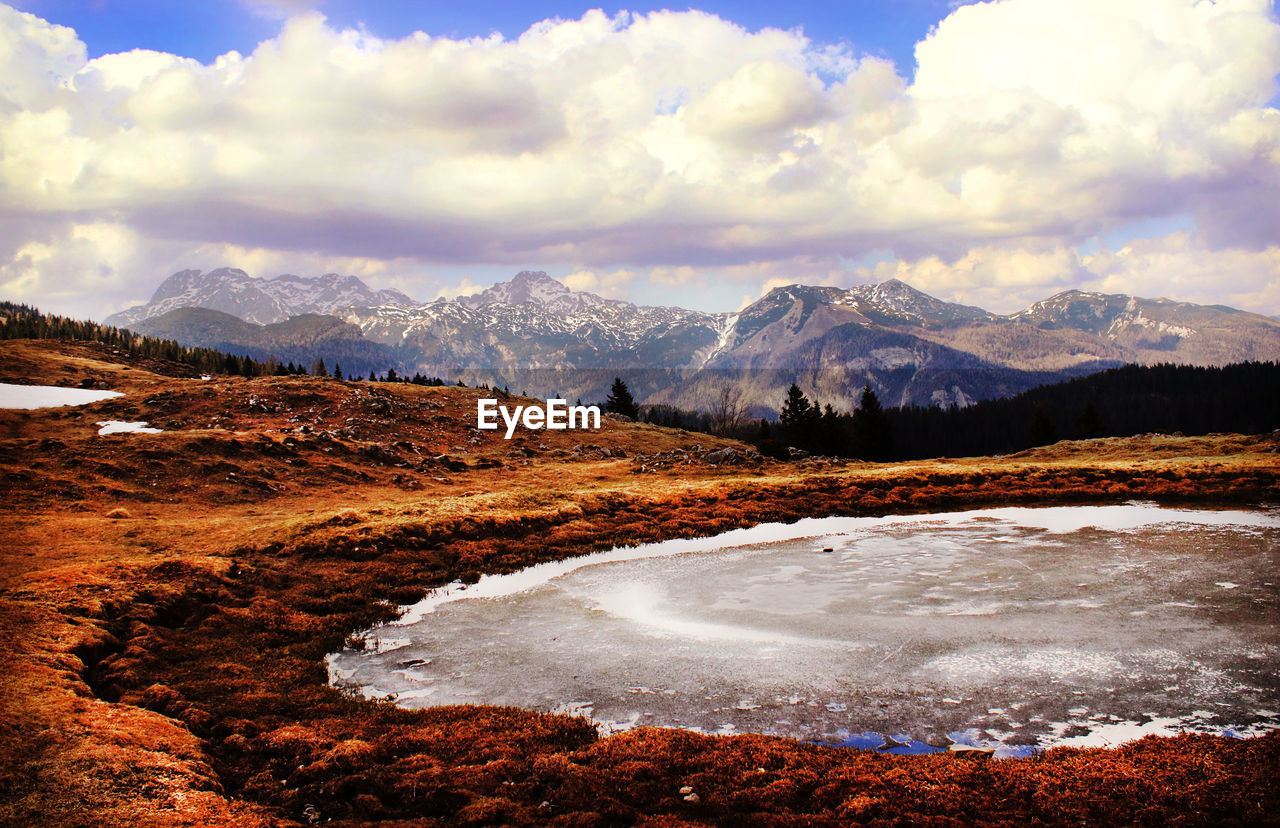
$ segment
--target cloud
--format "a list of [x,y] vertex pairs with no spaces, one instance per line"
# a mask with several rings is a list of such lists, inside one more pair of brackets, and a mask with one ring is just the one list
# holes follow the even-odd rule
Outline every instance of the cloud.
[[1041,244],[1022,247],[989,245],[975,248],[952,260],[930,255],[913,261],[898,260],[852,270],[845,283],[877,283],[894,277],[936,296],[1002,313],[1015,312],[1054,293],[1074,288],[1105,293],[1124,293],[1148,298],[1171,297],[1200,304],[1221,304],[1273,313],[1280,308],[1280,245],[1257,250],[1242,248],[1210,249],[1199,245],[1191,233],[1177,232],[1162,237],[1136,240],[1114,250],[1103,246],[1088,253],[1059,244]]
[[17,232],[0,231],[0,252],[6,255],[0,259],[0,294],[9,299],[47,307],[50,303],[59,308],[78,311],[82,316],[104,316],[100,299],[102,295],[130,297],[133,288],[126,273],[109,263],[137,261],[143,245],[137,235],[126,225],[103,222],[69,223],[60,228],[44,227],[28,223]]
[[1116,251],[1103,250],[1081,258],[1081,265],[1094,276],[1096,289],[1109,292],[1131,292],[1147,296],[1175,296],[1182,300],[1205,304],[1225,304],[1280,316],[1280,245],[1273,244],[1260,249],[1239,248],[1207,249],[1197,244],[1190,233],[1176,233],[1162,238],[1138,240]]
[[487,285],[474,282],[470,276],[463,276],[460,280],[454,283],[441,286],[432,299],[453,299],[464,296],[469,296],[483,291]]
[[899,260],[856,269],[850,279],[859,283],[880,282],[893,277],[925,292],[952,301],[979,306],[995,312],[1006,313],[1021,309],[1052,294],[1075,287],[1088,288],[1096,277],[1088,272],[1075,249],[1058,243],[1033,243],[1025,245],[986,245],[973,248],[950,260],[933,254],[914,260]]
[[[12,245],[7,286],[54,295],[86,243],[76,228],[121,224],[133,243],[93,242],[115,274],[142,257],[152,264],[204,249],[254,250],[262,261],[394,262],[413,275],[451,264],[568,266],[597,275],[632,268],[652,275],[618,284],[617,291],[693,283],[684,266],[764,283],[801,261],[806,280],[848,271],[832,263],[890,249],[934,291],[998,298],[995,286],[1029,294],[1088,278],[1074,250],[1086,240],[1137,220],[1180,213],[1196,216],[1197,231],[1174,256],[1268,255],[1280,226],[1280,112],[1270,106],[1280,65],[1280,27],[1268,0],[1005,0],[958,7],[916,47],[918,69],[910,82],[888,61],[813,42],[797,31],[750,31],[703,11],[603,14],[540,23],[516,38],[450,39],[420,32],[394,41],[332,26],[307,3],[249,2],[256,9],[290,14],[277,35],[247,55],[231,52],[210,63],[140,50],[90,60],[72,31],[0,5],[0,216],[21,216],[40,231]],[[122,277],[110,284],[108,303],[134,298],[139,290]],[[1188,267],[1186,279],[1205,279],[1197,295],[1214,293],[1212,269]],[[1241,301],[1276,302],[1266,282]],[[1108,279],[1145,272],[1131,259]],[[150,287],[163,273],[134,271]]]
[[637,272],[627,269],[620,269],[610,272],[598,272],[590,270],[577,270],[560,279],[565,284],[573,290],[588,292],[608,298],[628,299],[628,286],[639,276]]
[[87,58],[87,51],[72,29],[48,23],[32,14],[19,12],[7,6],[0,6],[0,77],[4,77],[2,93],[3,112],[7,119],[26,110],[42,108],[50,99],[58,95],[63,83],[83,67]]
[[[240,267],[252,276],[269,277],[285,273],[312,275],[333,272],[356,275],[375,288],[396,288],[418,300],[430,297],[444,285],[436,269],[416,260],[343,257],[222,243],[157,242],[140,234],[126,223],[104,221],[58,224],[24,220],[0,225],[0,296],[80,318],[101,319],[113,311],[146,302],[165,275],[187,268],[210,270],[224,266]],[[463,295],[484,288],[463,280],[463,284],[440,294]]]
[[704,271],[688,266],[678,266],[676,267],[658,267],[650,269],[647,278],[647,282],[652,285],[664,287],[673,287],[694,284],[704,279],[706,275]]

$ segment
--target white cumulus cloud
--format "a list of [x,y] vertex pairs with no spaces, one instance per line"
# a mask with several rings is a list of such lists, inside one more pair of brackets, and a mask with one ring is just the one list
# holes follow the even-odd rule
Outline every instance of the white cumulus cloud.
[[[923,288],[954,297],[1033,297],[1098,276],[1118,290],[1147,290],[1147,261],[1179,259],[1179,298],[1225,296],[1252,308],[1280,310],[1272,254],[1280,237],[1280,112],[1272,105],[1280,63],[1280,25],[1269,0],[1002,0],[958,7],[918,44],[914,79],[888,62],[773,28],[753,32],[706,12],[587,13],[577,20],[542,22],[516,38],[451,39],[420,32],[394,41],[331,26],[311,3],[251,2],[260,11],[289,13],[278,34],[246,55],[231,52],[208,64],[175,55],[138,51],[90,59],[72,31],[0,5],[0,213],[16,218],[0,235],[0,284],[27,297],[69,303],[66,279],[98,279],[106,304],[122,304],[148,291],[182,251],[253,251],[263,266],[349,261],[391,280],[471,264],[566,268],[612,294],[695,281],[683,267],[766,283],[798,260],[823,280],[836,279],[827,263],[891,249]],[[1184,239],[1085,264],[1078,245],[1134,221],[1177,214],[1194,216],[1197,230]],[[1253,275],[1229,285],[1210,263],[1230,260]],[[652,273],[608,282],[603,273]],[[119,236],[83,228],[122,227]]]

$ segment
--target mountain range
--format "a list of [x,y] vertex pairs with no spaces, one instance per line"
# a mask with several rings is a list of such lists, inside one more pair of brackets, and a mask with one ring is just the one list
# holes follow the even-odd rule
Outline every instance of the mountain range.
[[374,306],[386,304],[416,304],[407,295],[395,290],[373,291],[356,276],[343,276],[331,273],[311,278],[285,274],[269,279],[252,278],[241,269],[222,268],[207,272],[191,269],[178,272],[165,279],[148,303],[130,308],[109,318],[108,324],[129,328],[144,320],[184,307],[198,307],[221,311],[244,321],[261,325],[283,322],[292,317],[304,314],[330,314],[352,306]]
[[190,344],[307,364],[317,356],[352,373],[399,371],[502,386],[540,396],[556,394],[591,401],[603,399],[614,376],[623,376],[640,402],[706,410],[730,387],[738,389],[752,417],[774,414],[791,382],[840,411],[853,408],[863,385],[870,385],[886,405],[964,405],[1125,363],[1219,365],[1251,360],[1280,360],[1280,320],[1235,309],[1073,290],[1060,293],[1014,314],[996,315],[980,308],[942,301],[897,280],[848,288],[796,285],[781,286],[736,313],[709,314],[675,307],[642,306],[571,289],[541,271],[526,271],[474,295],[419,303],[395,290],[374,291],[354,276],[252,278],[237,268],[208,271],[184,270],[166,279],[149,302],[108,318],[106,323]]

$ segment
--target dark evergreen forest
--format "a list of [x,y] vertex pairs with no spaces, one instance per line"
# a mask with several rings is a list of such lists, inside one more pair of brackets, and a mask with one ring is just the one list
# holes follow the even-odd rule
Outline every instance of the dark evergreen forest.
[[792,456],[791,447],[813,454],[874,460],[899,460],[1003,454],[1061,440],[1157,433],[1207,434],[1216,432],[1261,433],[1280,428],[1280,365],[1270,362],[1251,362],[1219,367],[1173,365],[1123,366],[1059,383],[1041,386],[1009,398],[984,401],[965,408],[915,407],[883,408],[871,388],[864,388],[859,409],[851,414],[835,412],[830,406],[809,398],[794,384],[780,404],[780,418],[730,430],[716,429],[714,419],[705,413],[683,411],[666,406],[645,408],[643,418],[649,422],[688,430],[727,434],[754,443],[762,453],[782,458]]
[[886,410],[898,459],[999,454],[1065,439],[1134,435],[1153,432],[1198,435],[1218,432],[1261,433],[1280,428],[1280,366],[1273,362],[1250,362],[1218,367],[1206,367],[1164,364],[1151,366],[1123,366],[1060,383],[1038,387],[1011,398],[984,401],[963,409],[949,409],[912,407]]
[[883,409],[870,388],[864,389],[861,407],[851,414],[839,414],[809,399],[794,385],[782,405],[778,423],[761,422],[751,431],[738,434],[755,442],[763,453],[785,457],[789,445],[817,454],[875,460],[899,460],[1004,454],[1061,440],[1157,433],[1207,434],[1216,432],[1261,433],[1280,428],[1280,366],[1272,362],[1251,362],[1219,367],[1174,365],[1124,366],[1059,383],[1037,387],[1013,397],[980,402],[965,408],[916,407]]

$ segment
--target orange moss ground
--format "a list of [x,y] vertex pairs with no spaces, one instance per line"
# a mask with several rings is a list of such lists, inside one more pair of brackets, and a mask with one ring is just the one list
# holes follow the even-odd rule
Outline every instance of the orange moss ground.
[[[478,391],[305,379],[189,379],[182,366],[123,363],[123,357],[86,343],[0,342],[1,381],[89,382],[127,392],[125,397],[80,408],[0,413],[0,478],[8,508],[0,518],[0,625],[8,644],[0,658],[0,823],[49,825],[362,823],[847,825],[852,824],[1251,824],[1280,821],[1280,734],[1247,741],[1194,736],[1143,740],[1116,750],[1057,749],[1033,760],[986,762],[952,756],[895,757],[756,736],[716,737],[647,728],[601,740],[584,721],[505,708],[454,707],[415,712],[352,699],[328,687],[321,659],[353,629],[381,620],[434,585],[625,543],[707,534],[765,521],[831,514],[883,514],[1004,503],[1115,502],[1134,498],[1205,504],[1275,502],[1278,442],[1271,437],[1143,438],[1066,443],[1011,457],[895,464],[758,462],[715,467],[700,458],[731,441],[612,421],[598,434],[540,432],[519,443],[470,429]],[[148,419],[165,433],[98,437],[93,422],[106,419]],[[700,795],[696,803],[678,794],[686,784]]]

